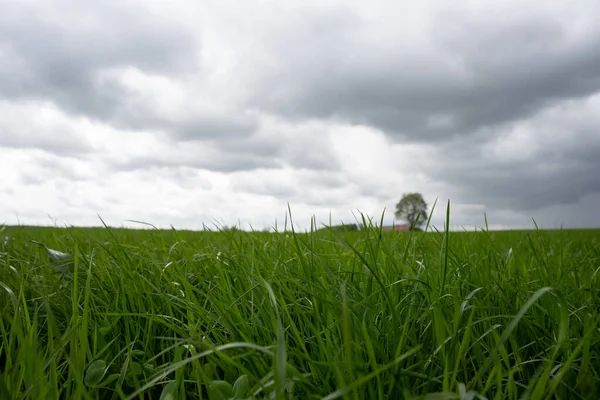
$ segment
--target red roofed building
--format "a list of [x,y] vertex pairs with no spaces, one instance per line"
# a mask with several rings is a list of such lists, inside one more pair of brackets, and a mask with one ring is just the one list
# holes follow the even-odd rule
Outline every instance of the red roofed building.
[[405,232],[410,230],[410,226],[407,224],[398,224],[394,223],[393,225],[384,226],[383,225],[382,230],[386,232],[393,231],[400,231]]

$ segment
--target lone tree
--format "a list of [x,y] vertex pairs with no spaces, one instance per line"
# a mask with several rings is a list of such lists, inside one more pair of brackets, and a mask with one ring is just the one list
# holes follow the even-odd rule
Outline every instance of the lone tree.
[[427,219],[427,205],[420,193],[405,193],[397,204],[396,207],[396,217],[405,219],[408,223],[411,231],[418,228],[424,224]]

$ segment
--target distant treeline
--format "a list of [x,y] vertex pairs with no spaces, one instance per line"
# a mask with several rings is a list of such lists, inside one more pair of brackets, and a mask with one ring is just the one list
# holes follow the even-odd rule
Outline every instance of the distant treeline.
[[360,226],[357,224],[339,224],[341,225],[327,226],[322,228],[317,231],[332,230],[338,232],[351,232],[360,231],[361,229],[362,223]]

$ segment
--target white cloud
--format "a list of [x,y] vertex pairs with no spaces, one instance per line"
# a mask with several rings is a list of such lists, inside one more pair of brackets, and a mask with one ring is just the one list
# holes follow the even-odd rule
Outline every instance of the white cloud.
[[89,126],[84,119],[71,119],[53,104],[49,102],[18,102],[0,101],[0,146],[14,148],[46,149],[52,152],[65,155],[76,153],[85,153],[91,149],[89,141],[82,132]]

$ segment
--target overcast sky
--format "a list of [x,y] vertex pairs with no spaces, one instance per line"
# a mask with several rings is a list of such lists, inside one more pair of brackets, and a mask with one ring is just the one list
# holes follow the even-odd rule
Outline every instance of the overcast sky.
[[484,224],[484,212],[491,228],[530,228],[533,217],[541,227],[600,227],[600,0],[401,1],[193,0],[154,2],[111,0],[0,0],[0,224],[100,225],[97,213],[110,225],[134,226],[125,220],[140,220],[162,227],[201,229],[203,223],[261,228],[282,224],[289,203],[296,226],[306,228],[313,214],[319,223],[352,221],[359,211],[379,219],[386,208],[386,222],[392,223],[395,204],[404,192],[421,192],[430,206],[439,199],[433,222],[442,227],[446,203],[450,198],[452,224],[470,229]]

